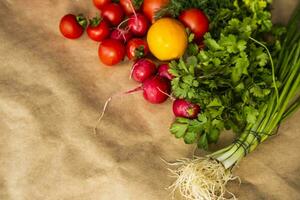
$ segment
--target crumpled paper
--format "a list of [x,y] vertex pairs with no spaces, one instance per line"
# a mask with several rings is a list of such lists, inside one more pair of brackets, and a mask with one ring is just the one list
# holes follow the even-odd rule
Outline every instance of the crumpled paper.
[[[134,88],[138,85],[129,79],[130,64],[128,61],[111,68],[103,66],[99,61],[97,55],[98,44],[88,39],[86,35],[78,40],[63,39],[58,30],[59,19],[66,13],[82,13],[92,16],[98,12],[92,5],[92,1],[56,0],[31,1],[9,0],[1,0],[0,5],[0,139],[0,200],[157,200],[170,199],[169,191],[164,189],[172,183],[173,179],[168,172],[162,159],[169,161],[184,157],[191,157],[196,147],[186,145],[180,140],[175,139],[168,131],[169,126],[173,119],[170,101],[161,105],[152,105],[144,101],[141,93],[124,96],[113,99],[98,129],[95,135],[93,129],[102,107],[107,99],[114,94]],[[300,138],[299,112],[280,127],[278,135],[268,141],[241,162],[234,172],[243,180],[241,185],[237,182],[231,183],[229,187],[240,200],[300,200],[300,156],[299,152]],[[274,6],[276,15],[274,20],[285,22],[298,1],[288,0],[277,0]],[[231,137],[229,133],[224,133],[225,142],[219,144],[214,148],[219,148],[229,142]]]

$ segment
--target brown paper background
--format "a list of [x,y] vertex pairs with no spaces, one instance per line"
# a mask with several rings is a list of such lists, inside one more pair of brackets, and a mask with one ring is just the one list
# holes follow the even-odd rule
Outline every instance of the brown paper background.
[[[121,65],[111,68],[104,67],[98,62],[97,51],[98,44],[89,40],[86,35],[75,41],[63,39],[58,31],[58,22],[65,13],[85,13],[91,16],[98,11],[92,5],[91,1],[76,0],[0,0],[0,200],[160,200],[169,199],[167,191],[163,189],[172,182],[160,157],[170,161],[183,157],[190,157],[195,147],[186,145],[169,134],[168,128],[173,118],[171,110],[171,101],[157,106],[146,103],[140,94],[131,95],[113,100],[107,112],[97,135],[93,135],[93,128],[100,109],[108,97],[112,94],[132,88],[138,85],[128,79],[130,65],[127,61]],[[241,200],[300,200],[300,156],[299,152],[300,138],[300,112],[282,125],[278,136],[268,141],[255,152],[243,160],[234,172],[242,178],[242,184],[234,183],[229,186]],[[285,22],[297,1],[293,0],[277,0],[275,4],[275,20]],[[229,138],[228,132],[225,137]]]

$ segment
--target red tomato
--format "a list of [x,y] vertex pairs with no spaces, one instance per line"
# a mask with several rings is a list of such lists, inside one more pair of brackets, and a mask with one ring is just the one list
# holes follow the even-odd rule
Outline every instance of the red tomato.
[[193,9],[189,9],[182,12],[179,17],[179,20],[195,34],[195,40],[200,40],[209,29],[209,21],[205,14],[201,11],[202,10],[191,8]]
[[129,31],[124,30],[120,29],[116,29],[112,31],[110,37],[110,38],[115,39],[121,42],[125,43],[133,37],[133,34]]
[[150,23],[146,17],[146,16],[143,15],[139,13],[135,14],[137,15],[133,15],[129,18],[128,22],[128,26],[130,30],[134,35],[142,37],[143,36],[147,33],[148,29],[149,29]]
[[93,0],[94,5],[99,9],[101,10],[105,5],[111,3],[111,0]]
[[132,1],[133,0],[120,0],[120,4],[125,12],[128,16],[134,13],[134,10],[132,9],[135,9],[133,4]]
[[155,21],[154,16],[155,16],[155,12],[157,11],[168,4],[169,2],[169,0],[144,0],[142,9],[144,14],[145,14],[152,23]]
[[90,38],[95,41],[99,42],[103,40],[104,39],[109,36],[110,32],[109,25],[107,21],[103,19],[102,21],[99,17],[94,17],[90,22],[89,26],[87,28],[87,33]]
[[83,16],[82,15],[76,16],[72,14],[67,14],[61,19],[59,27],[60,28],[60,32],[62,33],[64,37],[71,39],[75,39],[80,37],[83,33],[86,26],[87,22],[86,18]]
[[132,60],[133,59],[137,59],[145,57],[149,52],[149,48],[147,42],[141,39],[137,38],[133,38],[127,43],[126,48],[126,52],[128,59]]
[[102,8],[102,12],[101,13],[103,18],[109,21],[112,25],[116,26],[123,20],[124,16],[124,12],[119,4],[113,3],[111,3],[106,5]]
[[99,47],[98,52],[99,57],[102,62],[107,65],[110,66],[117,64],[123,60],[125,55],[125,47],[120,41],[112,39],[107,39],[103,40]]

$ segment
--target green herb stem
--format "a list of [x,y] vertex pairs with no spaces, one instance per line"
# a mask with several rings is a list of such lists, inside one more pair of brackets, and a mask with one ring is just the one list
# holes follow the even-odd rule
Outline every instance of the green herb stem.
[[262,43],[251,37],[248,38],[260,45],[266,50],[270,60],[272,71],[272,78],[276,94],[277,101],[278,103],[279,94],[276,82],[275,71],[274,63],[270,52],[268,48]]

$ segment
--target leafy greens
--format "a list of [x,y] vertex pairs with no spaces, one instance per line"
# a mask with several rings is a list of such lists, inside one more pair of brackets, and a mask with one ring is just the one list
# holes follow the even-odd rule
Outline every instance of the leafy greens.
[[[185,56],[178,61],[172,61],[170,64],[170,71],[175,77],[172,82],[172,87],[173,95],[179,98],[183,98],[200,105],[202,110],[197,119],[192,120],[181,118],[177,118],[169,130],[178,138],[183,138],[186,144],[197,143],[199,148],[208,149],[208,144],[217,142],[221,131],[225,129],[231,129],[238,134],[242,133],[246,127],[254,124],[259,115],[259,111],[273,90],[280,86],[280,82],[275,79],[274,72],[274,63],[271,62],[270,56],[274,57],[278,56],[281,46],[280,39],[284,36],[285,32],[284,28],[272,26],[271,15],[268,6],[270,2],[265,0],[245,0],[241,1],[235,0],[189,1],[171,0],[171,3],[162,11],[166,12],[173,5],[180,5],[177,10],[173,10],[173,16],[177,16],[181,9],[185,9],[188,7],[196,7],[204,10],[211,20],[210,28],[210,32],[205,35],[204,40],[205,48],[201,50],[192,40],[193,38],[191,34],[189,47]],[[269,48],[273,55],[269,55]],[[257,41],[266,41],[261,43]]]

